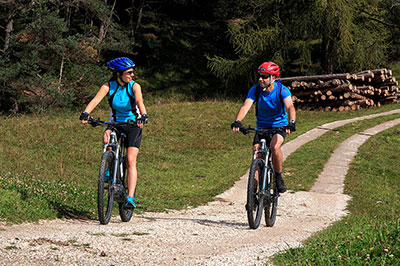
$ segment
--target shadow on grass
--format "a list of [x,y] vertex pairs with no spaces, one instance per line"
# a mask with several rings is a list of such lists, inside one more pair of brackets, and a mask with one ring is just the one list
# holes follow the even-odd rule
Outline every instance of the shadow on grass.
[[56,212],[57,210],[57,217],[60,218],[76,219],[87,220],[96,220],[97,218],[91,212],[82,210],[56,202],[49,202],[49,204]]

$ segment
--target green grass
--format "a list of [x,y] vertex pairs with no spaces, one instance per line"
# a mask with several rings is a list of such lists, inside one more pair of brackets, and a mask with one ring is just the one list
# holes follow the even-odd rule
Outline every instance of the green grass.
[[[241,104],[238,102],[209,100],[202,102],[191,102],[147,105],[150,121],[144,130],[142,144],[138,160],[138,182],[137,195],[139,211],[161,211],[169,209],[180,209],[189,206],[197,206],[213,199],[213,197],[231,187],[238,178],[245,173],[250,163],[252,136],[231,133],[230,126]],[[43,115],[24,115],[0,120],[0,133],[2,137],[0,144],[0,188],[3,192],[0,195],[0,218],[11,223],[58,217],[85,217],[96,220],[96,191],[98,170],[102,149],[101,139],[104,128],[99,127],[81,126],[78,118],[80,113],[62,112]],[[289,140],[317,126],[328,122],[396,109],[398,105],[392,104],[379,108],[337,113],[298,111],[297,127],[298,131],[287,138]],[[94,117],[108,118],[108,108],[101,108],[94,112]],[[254,109],[248,114],[244,124],[255,125]]]
[[354,122],[327,132],[320,137],[313,141],[311,141],[301,147],[286,159],[283,165],[285,182],[290,189],[296,191],[303,190],[308,191],[311,187],[318,176],[322,171],[325,164],[335,149],[345,140],[356,133],[361,132],[376,125],[393,119],[400,118],[400,114],[378,117],[371,119]]
[[397,79],[395,80],[399,80],[400,78],[400,61],[394,61],[388,66],[389,67],[387,68],[392,70],[392,75]]
[[360,147],[358,154],[352,163],[345,180],[345,193],[352,196],[348,208],[350,215],[307,240],[302,248],[294,248],[275,256],[274,261],[275,265],[400,265],[400,217],[399,213],[400,205],[400,155],[399,151],[400,135],[400,125],[372,137]]

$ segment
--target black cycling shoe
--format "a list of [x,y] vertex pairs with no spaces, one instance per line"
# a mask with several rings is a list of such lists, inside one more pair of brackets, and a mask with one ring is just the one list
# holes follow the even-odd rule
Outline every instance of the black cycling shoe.
[[286,185],[285,184],[282,178],[282,176],[276,176],[275,180],[276,182],[277,189],[279,193],[283,193],[287,191]]

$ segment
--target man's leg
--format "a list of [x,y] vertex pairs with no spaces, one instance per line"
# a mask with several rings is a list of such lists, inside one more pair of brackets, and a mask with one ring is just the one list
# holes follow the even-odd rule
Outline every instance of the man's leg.
[[279,192],[282,193],[286,192],[287,189],[282,177],[282,166],[283,158],[281,148],[282,142],[283,144],[284,138],[279,134],[275,134],[272,138],[270,145],[271,150],[272,154],[272,162],[274,167],[276,184]]

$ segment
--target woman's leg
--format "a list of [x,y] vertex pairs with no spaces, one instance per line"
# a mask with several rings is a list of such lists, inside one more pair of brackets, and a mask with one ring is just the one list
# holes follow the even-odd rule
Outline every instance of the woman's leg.
[[128,147],[127,150],[127,160],[128,180],[128,196],[130,197],[134,197],[135,187],[136,189],[137,177],[137,169],[136,167],[137,157],[139,150],[139,149],[135,147]]
[[111,130],[109,129],[108,129],[104,131],[103,138],[103,144],[108,144],[110,139]]

